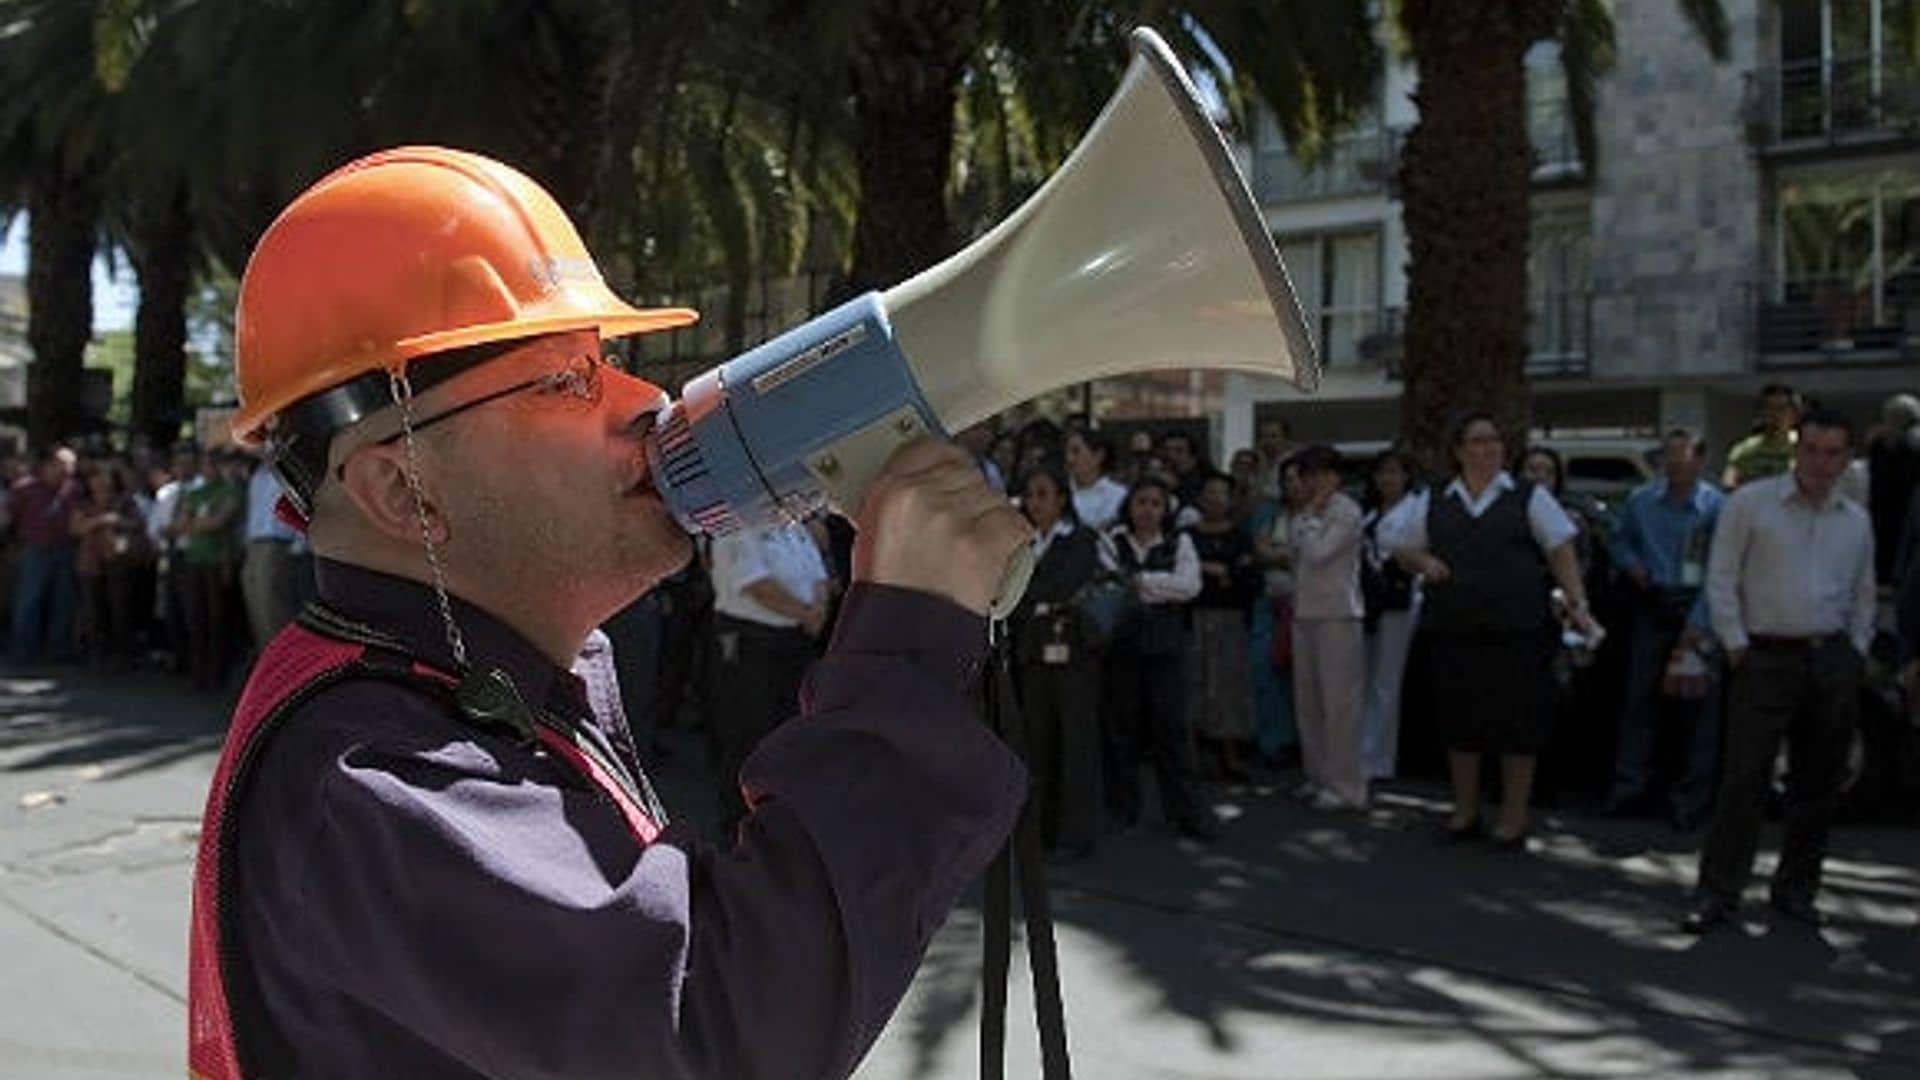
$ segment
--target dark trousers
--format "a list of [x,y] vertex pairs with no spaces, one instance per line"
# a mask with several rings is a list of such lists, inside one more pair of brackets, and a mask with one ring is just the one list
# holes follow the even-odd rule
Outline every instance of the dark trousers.
[[82,624],[89,663],[98,670],[110,662],[116,665],[129,665],[133,655],[133,621],[134,569],[122,566],[81,578]]
[[1136,824],[1141,814],[1138,769],[1143,759],[1152,765],[1159,789],[1163,811],[1168,822],[1177,825],[1199,820],[1199,804],[1193,785],[1188,751],[1183,650],[1169,655],[1145,656],[1120,648],[1108,657],[1105,718],[1109,805],[1121,822]]
[[1100,828],[1102,758],[1099,701],[1100,669],[1096,661],[1086,660],[1070,664],[1027,664],[1020,667],[1018,683],[1028,739],[1033,800],[1040,810],[1044,840],[1048,847],[1080,852],[1093,847]]
[[1613,779],[1607,803],[1615,808],[1636,802],[1651,794],[1660,731],[1665,724],[1685,727],[1681,768],[1668,793],[1669,811],[1677,824],[1697,823],[1710,808],[1719,752],[1722,679],[1716,677],[1705,698],[1697,702],[1675,700],[1662,695],[1661,686],[1669,659],[1685,628],[1662,615],[1656,601],[1646,600],[1636,609],[1631,628],[1625,705],[1621,713]]
[[184,571],[183,599],[187,638],[188,669],[195,689],[210,689],[218,687],[224,677],[230,641],[230,615],[234,600],[230,596],[228,568],[224,563],[207,565],[182,563],[177,567]]
[[777,628],[716,614],[715,619],[716,654],[715,697],[712,719],[722,834],[729,839],[747,811],[739,780],[740,769],[760,739],[797,710],[799,686],[814,656],[811,638],[798,628]]
[[183,556],[176,551],[170,555],[159,584],[165,598],[164,624],[163,628],[165,647],[171,655],[171,669],[176,675],[189,670],[190,642],[187,618],[189,606],[190,576]]
[[1723,772],[1712,824],[1701,858],[1699,891],[1728,902],[1736,902],[1750,875],[1775,758],[1784,735],[1790,760],[1781,854],[1772,885],[1774,894],[1791,901],[1811,900],[1817,892],[1846,754],[1858,716],[1858,693],[1865,665],[1860,655],[1844,637],[1830,637],[1802,647],[1774,648],[1755,645],[1732,680]]
[[21,550],[14,587],[10,645],[15,663],[32,663],[46,658],[61,663],[74,655],[74,619],[77,602],[76,550],[71,544],[47,548],[25,547]]

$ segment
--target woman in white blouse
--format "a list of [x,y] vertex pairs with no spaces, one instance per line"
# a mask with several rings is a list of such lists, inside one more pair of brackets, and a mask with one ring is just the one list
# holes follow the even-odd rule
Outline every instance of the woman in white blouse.
[[1131,826],[1141,816],[1137,771],[1144,758],[1154,767],[1166,820],[1177,830],[1196,839],[1210,839],[1214,830],[1211,812],[1199,800],[1192,785],[1185,697],[1184,666],[1189,602],[1199,594],[1202,584],[1199,557],[1189,537],[1173,531],[1170,519],[1171,493],[1159,480],[1142,480],[1127,496],[1121,521],[1108,534],[1101,558],[1109,570],[1131,581],[1139,603],[1138,611],[1118,628],[1108,659],[1108,723],[1109,802],[1123,824]]

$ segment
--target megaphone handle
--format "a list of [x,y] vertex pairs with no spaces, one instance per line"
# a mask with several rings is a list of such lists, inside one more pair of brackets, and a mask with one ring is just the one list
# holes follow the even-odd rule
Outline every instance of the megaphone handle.
[[[904,406],[812,453],[805,462],[808,471],[830,502],[846,511],[859,506],[869,481],[879,473],[889,455],[901,445],[927,432],[926,425],[912,406]],[[1030,547],[1022,545],[1010,560],[988,614],[996,621],[1008,618],[1025,594],[1037,562]]]
[[1022,599],[1030,583],[1036,564],[1036,558],[1031,547],[1023,544],[1014,554],[1008,563],[998,590],[990,606],[989,617],[996,622],[1009,618]]

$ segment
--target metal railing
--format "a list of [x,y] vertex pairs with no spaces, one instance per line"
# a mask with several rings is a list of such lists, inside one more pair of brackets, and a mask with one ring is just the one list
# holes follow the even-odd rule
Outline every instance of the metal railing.
[[1885,52],[1847,57],[1785,62],[1752,72],[1747,76],[1747,110],[1752,139],[1764,149],[1789,149],[1920,138],[1920,63],[1909,57]]
[[1920,361],[1920,283],[1909,279],[1879,286],[1854,276],[1806,276],[1759,284],[1755,304],[1755,345],[1760,366],[1803,366],[1811,364],[1843,364],[1908,363]]
[[1529,313],[1529,353],[1526,365],[1527,374],[1533,378],[1560,378],[1585,376],[1590,371],[1592,294],[1588,289],[1546,290],[1531,303]]
[[1321,159],[1311,166],[1302,165],[1285,147],[1262,150],[1255,154],[1253,165],[1254,196],[1261,202],[1286,202],[1385,191],[1397,166],[1399,133],[1389,128],[1344,135],[1334,139]]
[[[1525,370],[1530,379],[1582,378],[1590,373],[1592,293],[1587,290],[1553,291],[1529,306],[1529,350]],[[1401,379],[1404,354],[1404,310],[1396,307],[1381,309],[1377,331],[1360,340],[1358,366],[1382,368],[1389,379]]]

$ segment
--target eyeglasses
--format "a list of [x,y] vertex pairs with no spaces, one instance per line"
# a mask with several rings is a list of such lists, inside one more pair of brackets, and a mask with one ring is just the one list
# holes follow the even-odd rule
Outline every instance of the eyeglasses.
[[[531,390],[537,394],[588,407],[599,404],[603,389],[603,375],[607,362],[601,355],[595,353],[576,356],[563,368],[514,384],[414,422],[411,426],[416,435],[430,427],[467,411],[509,396]],[[403,437],[404,430],[380,441],[382,445],[391,443]]]

